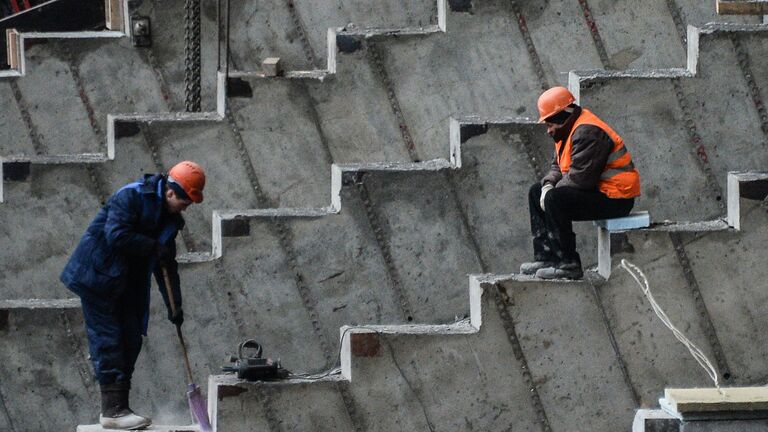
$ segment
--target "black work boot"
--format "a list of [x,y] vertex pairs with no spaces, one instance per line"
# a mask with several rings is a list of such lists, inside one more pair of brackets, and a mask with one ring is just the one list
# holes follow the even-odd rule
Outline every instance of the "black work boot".
[[542,279],[571,279],[575,280],[582,279],[583,275],[583,272],[580,259],[575,259],[561,262],[553,266],[545,268],[541,268],[536,271],[536,277]]
[[101,384],[101,409],[100,422],[101,426],[108,429],[129,430],[143,429],[151,424],[151,419],[134,414],[128,405],[130,387],[130,383],[120,382],[110,384]]
[[524,262],[520,267],[520,273],[524,275],[534,275],[540,269],[556,266],[556,262],[547,260],[536,261],[528,262]]

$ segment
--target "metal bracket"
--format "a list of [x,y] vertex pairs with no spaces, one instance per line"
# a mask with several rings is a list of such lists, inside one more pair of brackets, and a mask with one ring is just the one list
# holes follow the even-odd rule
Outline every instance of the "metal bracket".
[[145,16],[131,16],[131,39],[134,46],[139,47],[150,47],[152,43],[151,38],[151,27],[150,18]]

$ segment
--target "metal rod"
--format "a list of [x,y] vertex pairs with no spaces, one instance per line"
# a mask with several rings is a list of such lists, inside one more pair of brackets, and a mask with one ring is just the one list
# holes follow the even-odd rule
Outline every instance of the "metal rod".
[[217,27],[216,31],[217,41],[217,72],[221,72],[221,0],[217,0],[216,19]]
[[225,78],[229,78],[229,67],[230,35],[230,0],[226,0],[226,37],[225,60]]
[[[177,312],[175,304],[175,300],[171,286],[170,278],[166,266],[161,266],[162,271],[170,305],[172,315],[175,317]],[[184,358],[187,373],[190,384],[194,383],[186,346],[181,330],[180,324],[176,324],[177,333],[181,346]]]

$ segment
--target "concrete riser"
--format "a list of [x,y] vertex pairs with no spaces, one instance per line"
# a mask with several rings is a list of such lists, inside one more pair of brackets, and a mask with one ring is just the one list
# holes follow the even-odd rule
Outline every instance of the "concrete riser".
[[[580,2],[494,2],[474,2],[472,13],[448,12],[447,33],[368,39],[353,53],[337,53],[337,75],[323,81],[247,79],[253,98],[229,98],[230,119],[209,123],[146,124],[117,140],[115,160],[101,165],[33,166],[27,181],[4,183],[6,202],[0,205],[4,251],[0,253],[1,299],[70,297],[56,280],[61,267],[101,202],[115,189],[145,172],[163,171],[181,158],[202,161],[210,177],[205,204],[191,208],[180,251],[210,251],[213,209],[328,206],[331,163],[412,161],[449,157],[449,117],[460,114],[535,117],[535,101],[542,86],[565,84],[570,69],[684,67],[681,23],[701,24],[714,18],[714,8],[693,0],[634,2],[614,5]],[[255,337],[291,370],[316,370],[336,358],[338,327],[345,324],[450,322],[468,313],[466,273],[514,271],[531,254],[525,193],[547,167],[552,145],[540,126],[524,123],[495,126],[463,143],[462,169],[409,173],[368,173],[342,189],[342,213],[321,218],[250,221],[250,237],[226,237],[222,259],[182,269],[190,353],[199,383],[219,368],[241,339]],[[581,101],[609,122],[624,137],[642,173],[644,194],[635,207],[651,210],[653,220],[703,220],[724,214],[725,172],[736,169],[765,169],[764,121],[752,98],[766,87],[765,32],[702,35],[698,76],[677,81],[639,77],[605,81],[581,90]],[[489,314],[486,333],[472,336],[391,338],[391,353],[359,360],[361,380],[351,383],[352,411],[336,389],[308,386],[287,394],[266,390],[272,413],[259,408],[259,398],[225,399],[228,425],[243,427],[244,412],[260,428],[289,423],[299,430],[368,428],[377,430],[494,429],[536,430],[542,423],[502,316]],[[593,295],[592,286],[509,285],[506,312],[512,319],[551,430],[567,430],[576,422],[596,431],[625,430],[635,403],[653,404],[664,385],[706,384],[705,377],[649,312],[632,281],[619,273]],[[133,49],[128,40],[56,42],[29,47],[27,76],[0,88],[1,155],[72,154],[104,151],[107,113],[180,111],[184,104],[183,26],[165,25],[183,16],[183,3],[148,1],[137,11],[153,19],[154,46],[149,50]],[[691,269],[684,269],[667,234],[629,234],[635,253],[616,251],[641,265],[659,285],[661,304],[708,353],[713,351],[684,275],[693,271],[735,382],[754,382],[763,378],[762,308],[760,251],[764,212],[745,210],[745,232],[711,234],[699,239],[682,236]],[[78,311],[66,311],[72,329],[63,333],[58,310],[30,313],[11,332],[1,375],[7,415],[0,414],[0,430],[50,430],[94,420],[97,409]],[[232,5],[232,70],[257,71],[263,57],[280,56],[289,70],[323,68],[327,28],[351,22],[397,27],[436,24],[435,4],[363,3],[348,5],[274,2]],[[174,334],[155,295],[150,333],[135,376],[134,407],[165,423],[186,424],[185,379]],[[203,111],[215,109],[215,4],[203,4]],[[594,228],[577,226],[584,264],[596,262]],[[66,411],[69,418],[59,421],[28,415],[36,404],[52,407],[46,415]],[[44,358],[32,340],[68,340]],[[40,393],[28,392],[41,374],[57,384]],[[33,372],[18,372],[22,364],[39,364]],[[626,363],[630,384],[620,372],[620,362]],[[610,345],[610,333],[616,334],[618,353]]]

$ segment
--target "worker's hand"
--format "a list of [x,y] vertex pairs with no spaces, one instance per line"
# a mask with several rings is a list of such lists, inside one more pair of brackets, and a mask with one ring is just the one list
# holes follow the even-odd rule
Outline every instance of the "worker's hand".
[[546,211],[545,208],[545,197],[548,192],[554,188],[554,186],[550,183],[546,183],[542,188],[541,192],[540,201],[540,207],[542,211]]
[[167,266],[173,259],[171,248],[170,248],[159,242],[155,246],[155,254],[158,261],[162,266]]
[[181,326],[182,325],[184,321],[184,317],[183,310],[179,306],[176,310],[176,315],[173,315],[171,308],[168,308],[168,320],[177,326]]

